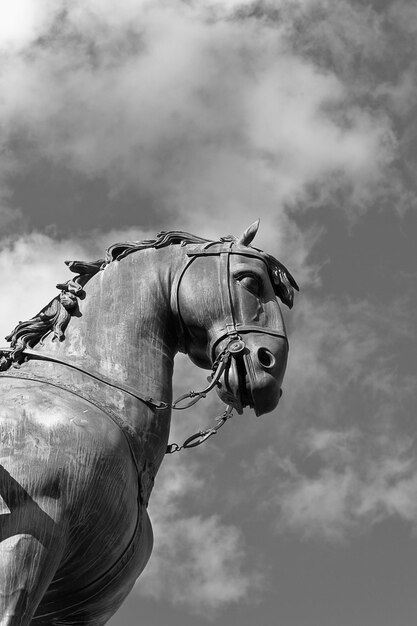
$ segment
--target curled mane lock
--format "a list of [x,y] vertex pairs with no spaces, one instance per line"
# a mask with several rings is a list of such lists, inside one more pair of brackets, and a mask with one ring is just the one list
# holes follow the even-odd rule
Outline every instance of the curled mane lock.
[[0,371],[7,369],[12,365],[17,366],[24,360],[23,351],[27,348],[33,348],[44,340],[48,335],[52,334],[52,341],[63,341],[65,337],[65,331],[71,318],[78,311],[78,299],[82,299],[86,296],[83,287],[90,278],[102,268],[103,260],[91,263],[76,262],[70,261],[66,262],[71,271],[80,272],[74,279],[55,285],[60,290],[60,294],[50,301],[37,315],[26,321],[20,321],[10,334],[5,337],[6,341],[10,342],[13,351],[9,353],[0,353]]
[[6,338],[14,349],[12,356],[14,361],[20,361],[21,355],[24,349],[28,347],[32,348],[52,332],[54,340],[62,341],[65,337],[65,330],[71,317],[71,311],[77,304],[76,297],[72,294],[63,292],[47,305],[35,316],[29,320],[20,322]]

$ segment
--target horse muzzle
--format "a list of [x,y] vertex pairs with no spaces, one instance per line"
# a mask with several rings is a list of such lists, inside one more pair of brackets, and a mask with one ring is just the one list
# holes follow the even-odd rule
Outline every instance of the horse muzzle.
[[226,349],[230,352],[231,358],[220,379],[217,393],[224,402],[231,405],[241,414],[244,407],[248,406],[254,409],[257,416],[270,412],[277,406],[281,395],[281,386],[286,367],[288,352],[288,343],[285,337],[259,332],[240,336],[237,340],[232,339],[226,346],[223,340],[219,346],[219,354]]

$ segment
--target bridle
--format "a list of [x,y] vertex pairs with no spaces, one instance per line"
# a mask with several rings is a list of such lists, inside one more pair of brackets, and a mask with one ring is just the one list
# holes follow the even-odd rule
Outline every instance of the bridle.
[[[180,287],[184,276],[194,261],[198,258],[212,256],[219,256],[218,273],[218,285],[221,301],[223,326],[217,326],[215,336],[211,341],[208,350],[212,364],[214,360],[214,352],[219,343],[228,338],[232,340],[240,340],[244,343],[241,334],[255,332],[286,338],[285,329],[270,329],[254,324],[246,324],[243,320],[239,320],[233,303],[232,290],[232,280],[230,262],[232,256],[240,256],[259,259],[268,267],[264,254],[256,249],[247,247],[237,247],[234,241],[227,242],[214,242],[201,246],[193,246],[189,245],[186,253],[189,258],[173,287],[174,299],[172,307],[178,322],[178,333],[180,346],[184,352],[185,337],[188,333],[181,314],[180,295]],[[246,345],[242,345],[241,353]],[[235,355],[239,352],[235,351]]]
[[[184,410],[194,405],[220,384],[220,380],[233,358],[237,359],[247,351],[242,334],[250,332],[257,332],[286,338],[285,331],[265,328],[260,326],[246,324],[237,318],[232,296],[232,281],[230,267],[230,256],[238,255],[260,259],[266,264],[265,259],[260,251],[250,248],[235,248],[235,242],[210,243],[205,246],[191,246],[187,253],[188,259],[173,286],[174,299],[172,306],[178,326],[179,344],[184,347],[187,330],[181,313],[180,302],[180,288],[182,280],[192,264],[198,258],[209,256],[219,256],[218,279],[222,310],[224,315],[223,325],[216,329],[216,336],[211,341],[209,348],[212,364],[212,370],[206,387],[200,391],[190,391],[180,396],[171,403],[148,396],[127,385],[115,383],[105,375],[90,371],[71,362],[27,348],[17,350],[12,347],[0,348],[0,357],[7,364],[0,369],[2,372],[12,366],[20,367],[22,361],[37,360],[60,364],[79,372],[110,387],[126,393],[155,410]],[[233,415],[233,408],[229,403],[221,415],[217,416],[215,425],[196,432],[185,440],[181,446],[175,443],[168,445],[166,452],[171,453],[200,445],[217,432]],[[214,352],[219,343],[227,338],[227,344],[214,360]],[[15,352],[19,354],[19,360],[14,359]]]

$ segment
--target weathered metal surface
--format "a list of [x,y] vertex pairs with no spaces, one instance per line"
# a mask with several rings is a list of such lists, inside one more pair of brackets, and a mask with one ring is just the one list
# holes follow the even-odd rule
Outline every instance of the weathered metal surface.
[[[146,508],[155,475],[167,450],[171,409],[158,407],[171,405],[173,361],[177,350],[185,350],[197,365],[210,369],[214,363],[220,385],[218,392],[230,407],[222,421],[230,417],[231,406],[240,411],[248,404],[259,414],[272,410],[278,402],[289,347],[276,295],[291,307],[295,281],[281,263],[249,246],[258,226],[251,226],[238,241],[230,237],[215,243],[184,233],[164,233],[154,241],[120,244],[110,247],[106,259],[93,263],[73,262],[68,265],[78,274],[74,280],[58,286],[62,293],[30,321],[20,323],[8,338],[12,348],[0,354],[0,626],[62,624],[99,626],[106,623],[126,597],[150,556],[152,545],[152,532]],[[147,402],[140,398],[154,398],[166,404]],[[189,439],[188,446],[198,442],[198,434]]]

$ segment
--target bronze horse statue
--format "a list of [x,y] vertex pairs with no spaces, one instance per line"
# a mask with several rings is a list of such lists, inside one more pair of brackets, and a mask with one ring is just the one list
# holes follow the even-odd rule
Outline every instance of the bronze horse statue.
[[[149,559],[153,542],[152,529],[146,509],[154,478],[167,450],[171,408],[179,408],[179,401],[172,403],[173,358],[178,350],[185,351],[196,365],[212,371],[210,385],[200,393],[191,392],[180,401],[193,404],[214,387],[228,406],[218,425],[190,437],[183,447],[196,445],[215,432],[235,408],[240,413],[248,404],[259,415],[274,409],[279,400],[289,347],[277,297],[291,308],[296,284],[288,270],[276,259],[250,245],[259,224],[255,223],[239,238],[228,236],[214,242],[182,232],[163,232],[153,240],[115,244],[108,249],[106,258],[95,262],[66,262],[77,277],[57,286],[61,293],[33,318],[19,323],[7,338],[11,346],[0,349],[0,626],[82,625],[99,626],[106,623],[122,603]],[[168,446],[170,453],[180,446]]]

